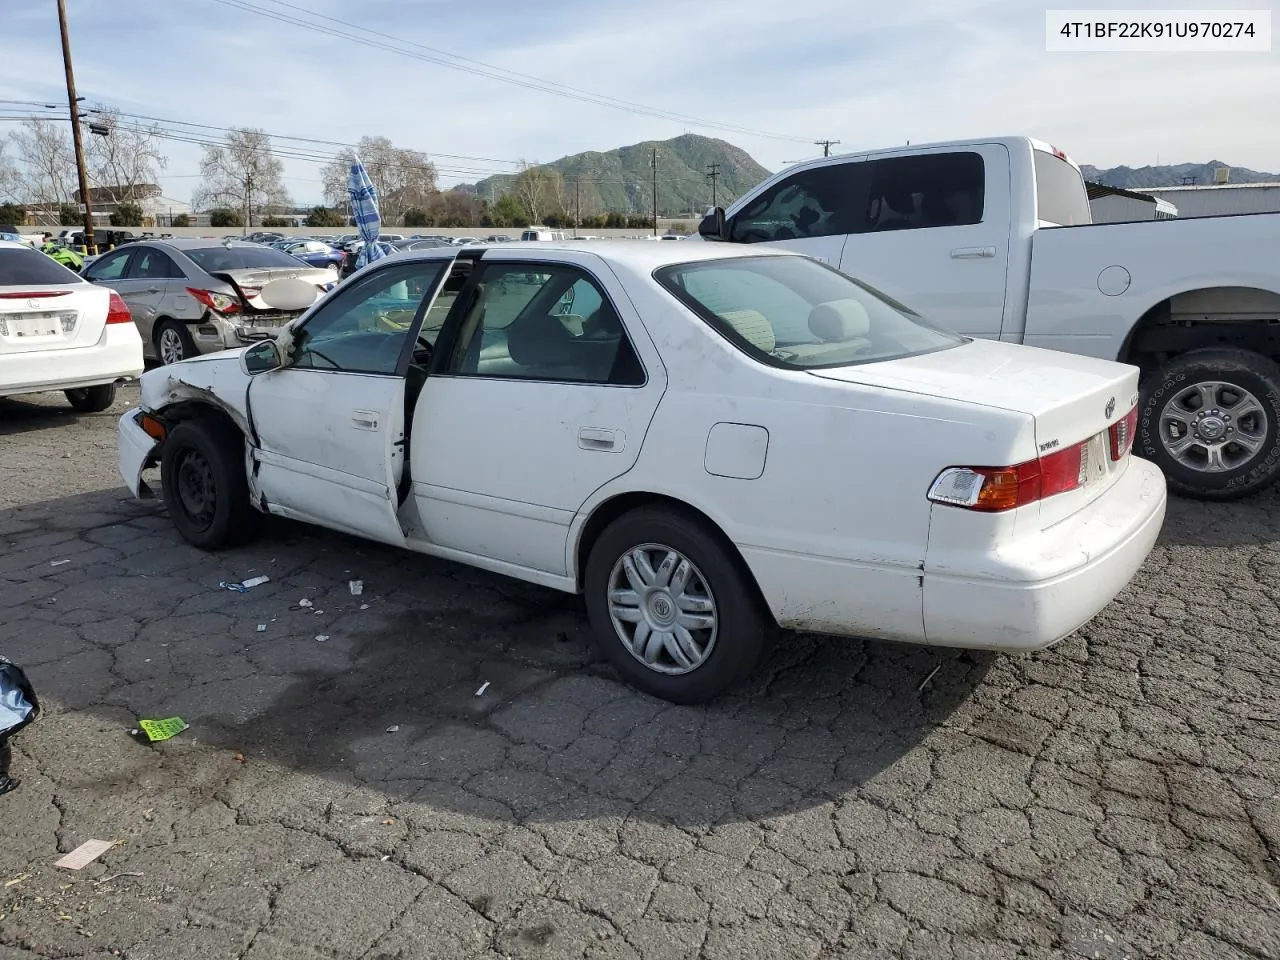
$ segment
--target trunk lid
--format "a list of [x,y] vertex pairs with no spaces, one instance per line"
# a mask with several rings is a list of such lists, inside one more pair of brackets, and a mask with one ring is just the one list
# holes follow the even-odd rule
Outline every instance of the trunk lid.
[[[1037,451],[1028,451],[1025,460],[1050,456],[1087,441],[1080,487],[1039,501],[1041,522],[1044,528],[1066,518],[1101,495],[1119,478],[1128,462],[1128,453],[1118,461],[1111,461],[1108,431],[1112,424],[1124,419],[1138,400],[1138,368],[1128,365],[1049,350],[976,339],[953,349],[885,362],[809,371],[815,376],[928,395],[1028,414],[1034,418]],[[954,464],[958,466],[1014,466],[1010,464]]]
[[110,290],[83,282],[13,286],[0,286],[0,356],[57,349],[74,349],[96,345],[102,335],[108,310]]
[[255,267],[218,271],[212,275],[231,284],[252,311],[276,312],[265,304],[260,295],[262,287],[273,280],[295,278],[315,284],[321,293],[325,286],[337,282],[337,271],[332,269],[311,267],[300,263],[295,267]]

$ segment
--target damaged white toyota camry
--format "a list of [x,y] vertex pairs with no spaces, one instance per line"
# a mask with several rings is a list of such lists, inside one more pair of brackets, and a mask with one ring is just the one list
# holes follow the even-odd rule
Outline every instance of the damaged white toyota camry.
[[378,260],[317,303],[273,340],[156,369],[142,377],[142,404],[119,420],[120,471],[135,496],[152,495],[141,474],[158,463],[164,503],[183,538],[211,550],[250,536],[260,513],[292,518],[584,595],[597,642],[627,680],[655,695],[686,704],[712,698],[750,672],[776,628],[1013,652],[1050,646],[1090,620],[1125,586],[1150,552],[1162,524],[1167,493],[1158,468],[1131,455],[1137,395],[1137,368],[1094,359],[956,336],[813,259],[739,246],[600,242],[427,250]]

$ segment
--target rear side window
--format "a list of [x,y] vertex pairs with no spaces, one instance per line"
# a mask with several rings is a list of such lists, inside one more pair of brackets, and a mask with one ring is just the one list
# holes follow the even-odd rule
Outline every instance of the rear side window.
[[1087,192],[1081,173],[1066,160],[1040,150],[1033,150],[1034,170],[1036,183],[1037,215],[1039,220],[1064,226],[1092,223],[1091,212]]
[[985,167],[981,155],[975,152],[955,152],[887,158],[871,161],[871,180],[865,231],[870,232],[970,225],[982,222],[985,196]]
[[130,279],[181,279],[183,275],[171,258],[161,251],[147,248],[136,252],[128,274]]
[[30,249],[23,250],[3,249],[0,253],[0,286],[19,285],[62,284],[78,282],[80,278],[74,273],[44,254]]

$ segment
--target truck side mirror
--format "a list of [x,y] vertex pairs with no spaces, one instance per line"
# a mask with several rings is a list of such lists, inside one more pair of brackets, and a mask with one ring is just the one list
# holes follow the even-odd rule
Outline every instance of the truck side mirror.
[[717,206],[709,209],[700,224],[698,230],[700,236],[708,240],[726,240],[726,229],[725,212],[722,207]]

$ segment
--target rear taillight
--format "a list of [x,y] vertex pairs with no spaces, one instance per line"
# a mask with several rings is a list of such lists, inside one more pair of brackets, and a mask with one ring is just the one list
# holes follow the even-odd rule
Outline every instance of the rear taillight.
[[1041,458],[1010,467],[952,467],[942,471],[931,486],[928,495],[930,501],[982,511],[993,512],[1014,509],[1078,488],[1083,484],[1088,472],[1088,440]]
[[243,306],[237,298],[223,293],[196,288],[186,288],[187,292],[201,304],[220,313],[227,314],[240,312]]
[[1137,405],[1124,417],[1109,427],[1110,454],[1113,461],[1118,461],[1130,452],[1132,446],[1137,423]]
[[118,293],[113,290],[109,292],[109,303],[106,324],[132,323],[133,319],[130,311],[125,303]]

